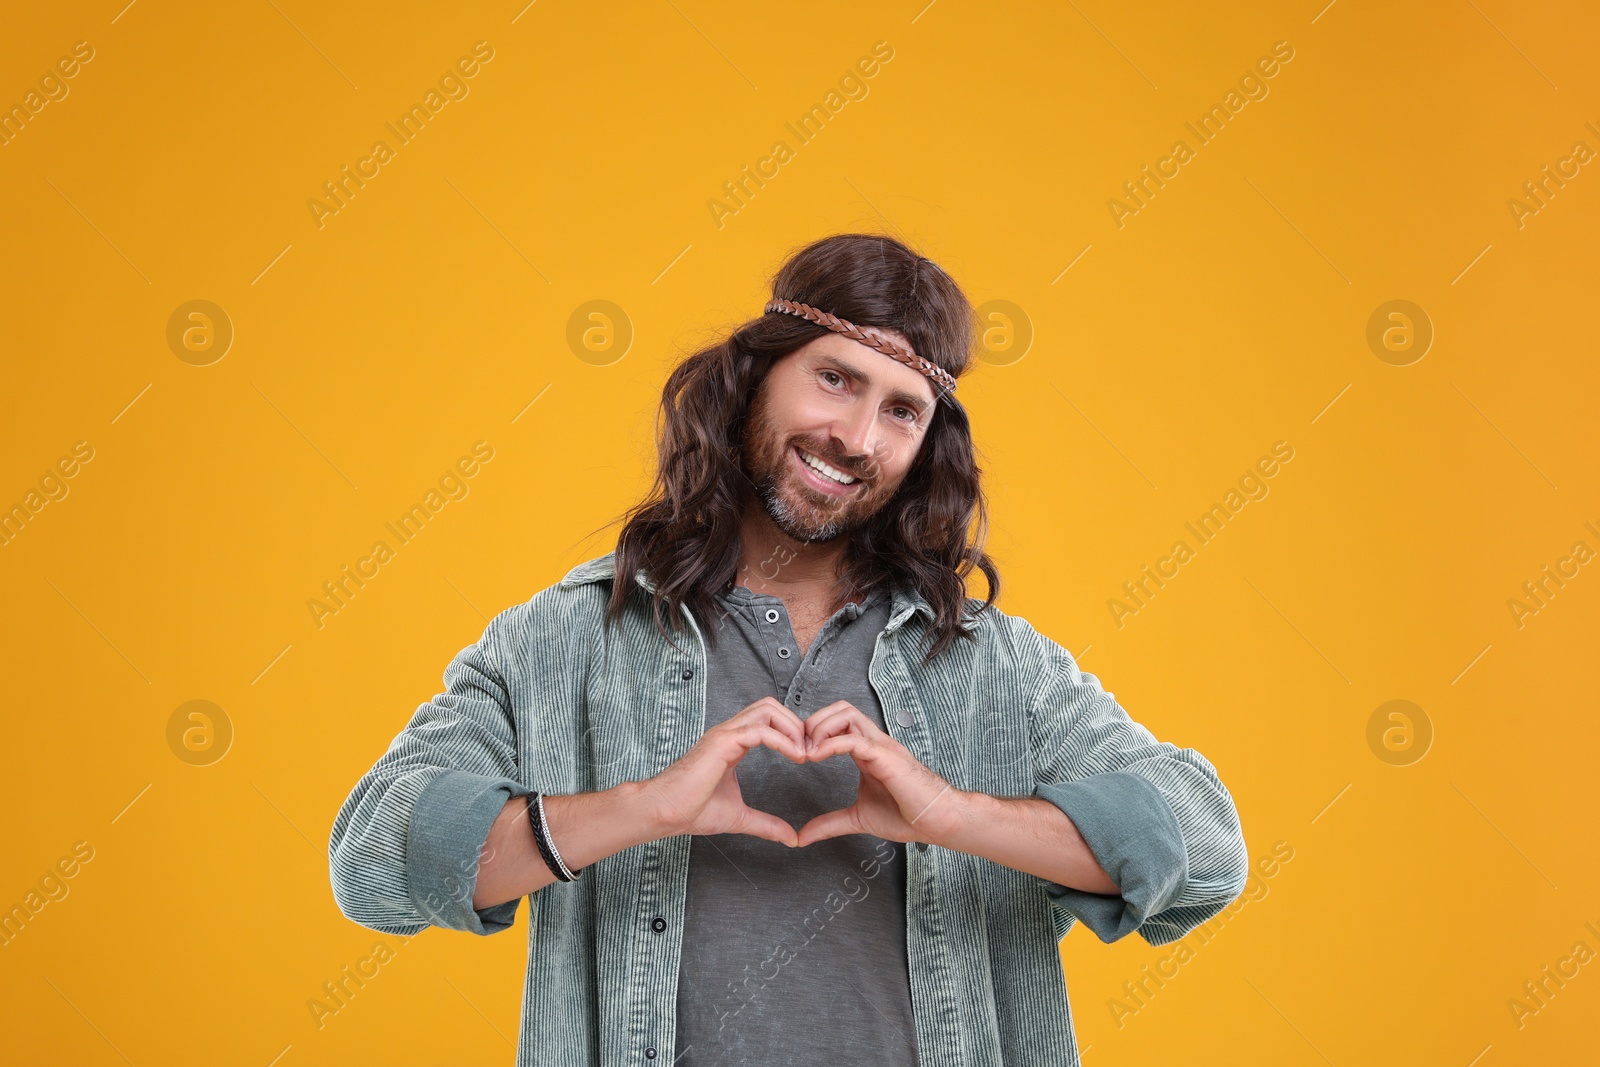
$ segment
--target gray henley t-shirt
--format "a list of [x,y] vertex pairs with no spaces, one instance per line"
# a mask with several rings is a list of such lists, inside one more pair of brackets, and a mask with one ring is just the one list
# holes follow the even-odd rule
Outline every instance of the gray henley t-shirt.
[[[819,1067],[866,1061],[882,1067],[916,1067],[917,1056],[905,941],[905,844],[866,835],[844,835],[795,849],[747,834],[692,836],[681,968],[677,992],[677,1036],[673,1067]],[[737,586],[718,596],[718,643],[707,661],[706,729],[716,726],[763,697],[777,697],[803,720],[835,700],[847,700],[883,728],[882,711],[867,679],[877,636],[889,618],[890,599],[884,589],[839,610],[822,626],[803,660],[782,598]],[[800,766],[764,746],[756,746],[736,767],[744,803],[801,827],[816,815],[853,804],[860,775],[848,753]]]

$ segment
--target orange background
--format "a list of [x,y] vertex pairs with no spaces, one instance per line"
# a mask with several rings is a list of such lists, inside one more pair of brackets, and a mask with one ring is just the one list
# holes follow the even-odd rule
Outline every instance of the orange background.
[[[1600,551],[1593,304],[1600,177],[1584,164],[1532,214],[1507,204],[1582,143],[1600,150],[1593,5],[1254,3],[1199,14],[1188,5],[811,4],[802,16],[698,0],[630,5],[219,5],[112,2],[18,8],[0,39],[0,104],[20,103],[80,40],[94,52],[0,151],[7,220],[0,312],[6,325],[0,507],[62,487],[0,551],[7,700],[0,908],[21,904],[61,863],[75,872],[0,952],[0,1029],[18,1062],[300,1064],[510,1062],[527,930],[486,940],[434,929],[403,945],[346,921],[331,899],[325,842],[338,805],[488,619],[612,546],[605,525],[647,488],[654,406],[672,363],[759,309],[783,256],[821,234],[860,229],[903,236],[993,308],[984,360],[962,384],[987,473],[1003,606],[1063,643],[1155,735],[1206,754],[1235,796],[1253,858],[1293,849],[1210,940],[1137,1006],[1123,989],[1174,952],[1073,930],[1061,950],[1087,1062],[1555,1064],[1592,1059],[1600,1001],[1600,868],[1594,852],[1598,575],[1591,561],[1520,621],[1507,603],[1581,542]],[[481,440],[494,456],[342,609],[317,623],[307,604]],[[334,215],[306,206],[482,40],[493,57]],[[1204,547],[1185,530],[1281,440],[1294,454]],[[1294,53],[1207,145],[1186,130],[1281,41]],[[234,331],[228,351],[168,344],[168,319],[193,299],[214,303]],[[892,51],[808,144],[787,130],[882,42]],[[384,941],[393,949],[377,976],[320,1028],[307,1003]],[[1184,538],[1196,552],[1136,613],[1117,620],[1107,603]],[[1369,347],[1368,318],[1393,299],[1415,304],[1435,335],[1419,360],[1402,333]],[[1107,205],[1181,138],[1195,154],[1130,216]],[[793,155],[734,212],[707,206],[782,139]],[[1541,1005],[1523,990],[1582,943],[1584,962]],[[584,339],[568,341],[574,311],[598,299],[617,308]],[[1369,743],[1369,720],[1391,699],[1418,709]],[[180,707],[198,699],[220,709],[185,745]],[[46,477],[80,440],[93,455],[58,482]]]

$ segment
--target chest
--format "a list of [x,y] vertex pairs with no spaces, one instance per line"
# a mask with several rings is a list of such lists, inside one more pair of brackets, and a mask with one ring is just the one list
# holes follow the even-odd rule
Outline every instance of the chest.
[[841,610],[840,605],[830,598],[797,594],[785,594],[777,597],[781,600],[796,642],[799,655],[803,657],[808,653],[822,629],[833,616]]
[[810,649],[821,629],[831,614],[827,607],[819,602],[798,602],[785,599],[785,603],[800,655],[805,656]]
[[[580,618],[542,632],[504,652],[502,662],[532,781],[547,781],[552,792],[594,791],[658,775],[698,740],[728,696],[720,688],[728,676],[707,652],[706,633],[725,624],[686,613],[688,627],[663,636],[646,600],[641,598],[612,626]],[[866,710],[869,693],[879,700],[882,728],[955,786],[1000,795],[1025,795],[1032,790],[1028,696],[1038,687],[1016,677],[1007,645],[986,640],[956,642],[929,663],[923,659],[927,637],[923,620],[906,612],[885,611],[884,629],[863,640],[859,655],[848,635],[826,633],[825,605],[786,597],[762,604],[745,621],[773,632],[761,644],[764,669],[749,684],[761,688],[738,708],[762,696],[790,694],[805,712],[852,695],[837,691],[851,675],[863,684],[859,706]],[[786,613],[795,638],[787,641],[781,614],[768,621],[770,607]],[[879,621],[865,612],[851,625],[877,631]],[[823,671],[798,669],[809,655]]]

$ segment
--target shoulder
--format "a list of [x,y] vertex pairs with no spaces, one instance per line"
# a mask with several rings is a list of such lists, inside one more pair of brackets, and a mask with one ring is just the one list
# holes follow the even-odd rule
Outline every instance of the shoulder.
[[1052,662],[1065,658],[1070,664],[1072,657],[1062,645],[1037,629],[1023,616],[1006,612],[996,604],[984,608],[982,598],[968,597],[966,601],[966,616],[975,636],[992,664],[1022,671],[1045,672],[1051,668]]
[[534,643],[568,642],[575,637],[595,635],[611,594],[610,554],[578,565],[559,580],[533,593],[528,599],[503,609],[488,622],[484,632],[485,640],[498,649],[510,650]]

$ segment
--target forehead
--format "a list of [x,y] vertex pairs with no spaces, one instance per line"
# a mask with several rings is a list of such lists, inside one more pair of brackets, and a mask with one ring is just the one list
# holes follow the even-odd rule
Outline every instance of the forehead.
[[[808,365],[833,365],[869,389],[880,390],[926,407],[934,403],[936,397],[933,383],[922,373],[877,350],[838,333],[831,331],[799,348],[793,355]],[[909,350],[913,348],[900,331],[879,327],[882,332]]]

